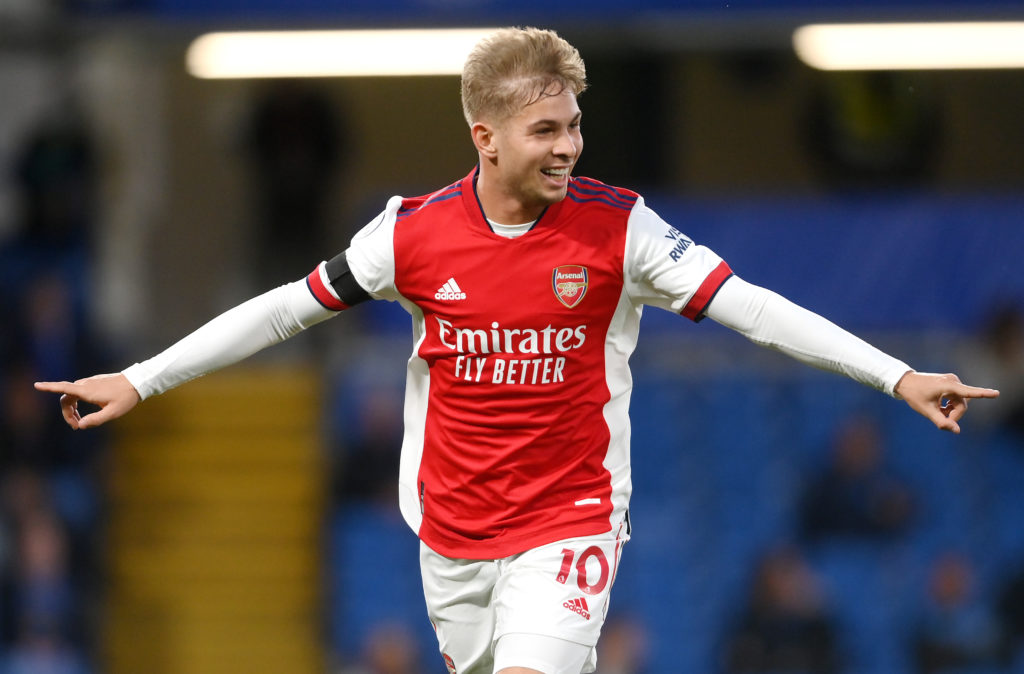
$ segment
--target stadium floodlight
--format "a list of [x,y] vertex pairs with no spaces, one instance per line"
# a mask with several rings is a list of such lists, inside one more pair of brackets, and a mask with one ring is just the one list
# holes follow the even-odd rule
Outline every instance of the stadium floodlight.
[[793,33],[793,46],[799,58],[812,67],[823,70],[883,70],[1024,68],[1024,22],[935,22],[931,23],[821,24],[801,26]]
[[186,69],[195,77],[206,79],[308,77],[449,75],[461,73],[466,56],[479,39],[493,32],[495,28],[456,29],[337,30],[222,32],[204,34],[193,40],[186,53]]

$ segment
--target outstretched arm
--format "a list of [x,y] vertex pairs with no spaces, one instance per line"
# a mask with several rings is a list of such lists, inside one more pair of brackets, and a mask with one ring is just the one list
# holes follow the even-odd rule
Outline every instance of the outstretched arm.
[[[262,349],[282,341],[337,313],[321,305],[313,296],[302,280],[274,289],[225,312],[153,358],[130,367],[120,374],[105,374],[70,382],[39,382],[35,384],[37,390],[61,394],[61,408],[65,421],[74,429],[91,428],[126,414],[140,401],[203,375],[239,361]],[[102,409],[82,417],[78,405],[80,401],[97,405]]]
[[746,282],[735,276],[725,282],[706,310],[706,316],[740,333],[756,343],[776,349],[812,366],[842,374],[906,401],[910,407],[932,421],[938,428],[959,433],[958,421],[966,412],[968,398],[995,398],[999,391],[963,385],[955,374],[940,375],[914,372],[908,365],[888,355],[820,316],[794,304],[773,292]]

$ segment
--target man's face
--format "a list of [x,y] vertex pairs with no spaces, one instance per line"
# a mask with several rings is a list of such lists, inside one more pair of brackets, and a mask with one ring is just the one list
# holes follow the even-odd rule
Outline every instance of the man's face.
[[570,174],[582,151],[583,143],[580,126],[581,114],[575,95],[568,90],[554,95],[545,95],[496,127],[494,140],[497,151],[495,166],[500,189],[507,196],[519,202],[528,220],[537,217],[544,208],[565,198]]

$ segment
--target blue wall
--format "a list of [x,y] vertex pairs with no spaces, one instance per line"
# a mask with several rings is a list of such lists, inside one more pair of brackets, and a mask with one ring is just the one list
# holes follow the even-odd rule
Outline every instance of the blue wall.
[[[660,215],[697,241],[717,251],[741,278],[769,288],[852,329],[872,329],[973,331],[994,302],[1024,300],[1024,195],[939,196],[922,194],[870,198],[791,198],[682,200],[650,194],[646,200]],[[664,322],[660,317],[650,316],[652,329]]]

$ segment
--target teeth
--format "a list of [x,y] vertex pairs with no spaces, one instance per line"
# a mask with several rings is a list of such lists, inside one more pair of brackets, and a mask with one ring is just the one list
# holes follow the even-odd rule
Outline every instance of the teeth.
[[568,172],[568,168],[564,168],[560,169],[544,169],[541,171],[548,175],[557,176],[565,176]]

